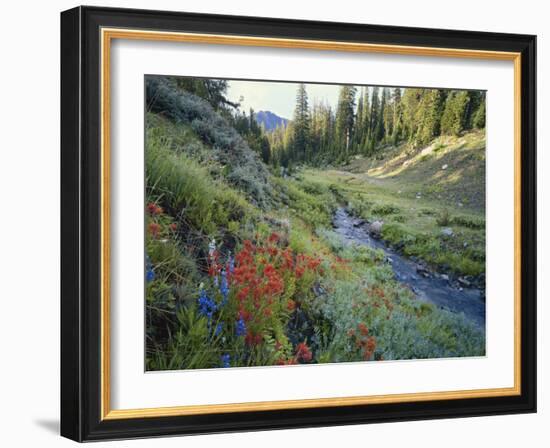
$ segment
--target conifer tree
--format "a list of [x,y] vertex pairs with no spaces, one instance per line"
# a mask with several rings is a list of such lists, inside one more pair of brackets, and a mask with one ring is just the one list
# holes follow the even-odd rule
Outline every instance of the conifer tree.
[[308,98],[305,84],[301,83],[298,87],[296,97],[296,103],[293,120],[293,158],[298,161],[305,161],[309,150],[310,132],[310,120]]
[[360,93],[357,104],[357,109],[355,122],[355,126],[353,138],[353,145],[356,151],[360,151],[362,146],[362,142],[364,137],[364,129],[363,125],[364,121],[364,89],[363,87]]
[[444,92],[437,89],[423,89],[420,95],[419,107],[418,107],[416,120],[419,123],[417,132],[414,138],[415,145],[421,145],[429,143],[434,137],[440,134],[441,115],[444,104]]
[[392,94],[392,102],[393,124],[392,134],[391,136],[392,144],[395,145],[399,142],[402,136],[402,120],[401,97],[401,88],[394,88]]
[[477,109],[473,117],[473,126],[478,129],[484,128],[485,127],[486,115],[486,103],[485,96],[484,94]]
[[356,90],[355,86],[349,86],[345,85],[340,88],[340,90],[336,115],[336,131],[338,143],[344,148],[346,153],[348,153],[352,136],[354,121],[355,100]]
[[384,134],[383,139],[384,143],[389,142],[393,133],[393,110],[391,102],[390,90],[387,88],[383,89],[382,111]]
[[465,127],[467,120],[467,118],[465,114],[470,98],[467,91],[451,91],[448,96],[441,119],[441,132],[450,135],[459,135]]
[[369,117],[368,136],[367,150],[369,153],[373,151],[376,145],[377,141],[377,137],[378,123],[380,119],[380,110],[379,87],[373,87],[371,100],[371,104]]

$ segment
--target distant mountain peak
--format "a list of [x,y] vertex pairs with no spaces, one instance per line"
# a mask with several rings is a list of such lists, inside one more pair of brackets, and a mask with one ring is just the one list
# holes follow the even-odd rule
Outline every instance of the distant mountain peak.
[[289,120],[285,118],[281,117],[270,111],[260,111],[256,113],[255,112],[255,116],[257,123],[264,126],[266,131],[272,131],[281,126],[286,126],[288,124]]

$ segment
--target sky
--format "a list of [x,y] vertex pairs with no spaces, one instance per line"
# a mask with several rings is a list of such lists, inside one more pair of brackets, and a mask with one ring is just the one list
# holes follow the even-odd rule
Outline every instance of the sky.
[[[257,112],[261,110],[267,110],[272,112],[283,118],[292,119],[296,101],[296,94],[298,83],[271,82],[259,81],[228,81],[229,86],[227,95],[230,101],[237,102],[241,101],[241,109],[247,113],[251,107]],[[328,103],[334,109],[336,108],[340,85],[306,84],[306,89],[310,106],[316,101]]]

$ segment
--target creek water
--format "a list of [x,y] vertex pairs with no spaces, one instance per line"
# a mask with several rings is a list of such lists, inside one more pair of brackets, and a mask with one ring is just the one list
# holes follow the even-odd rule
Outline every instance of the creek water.
[[382,250],[393,268],[395,279],[408,286],[418,299],[455,313],[463,313],[467,318],[483,328],[485,327],[485,302],[482,298],[482,291],[476,288],[460,288],[453,285],[447,279],[428,274],[423,275],[424,270],[422,265],[399,254],[381,240],[372,237],[365,222],[349,214],[345,208],[339,207],[333,217],[333,228],[347,243],[361,245]]

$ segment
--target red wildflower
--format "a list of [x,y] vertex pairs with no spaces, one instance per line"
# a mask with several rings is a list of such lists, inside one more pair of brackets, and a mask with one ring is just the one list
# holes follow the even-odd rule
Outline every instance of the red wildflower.
[[151,222],[148,227],[148,230],[150,234],[151,234],[153,238],[157,238],[161,228],[159,224],[154,222]]
[[244,309],[241,309],[239,312],[239,318],[241,318],[246,322],[250,321],[251,317],[251,313],[248,311]]
[[369,331],[367,327],[364,323],[359,323],[358,327],[361,334],[361,335],[365,336],[367,335]]
[[177,223],[171,223],[169,227],[170,227],[171,230],[175,232],[177,229]]
[[250,291],[250,287],[246,286],[240,290],[237,294],[237,297],[239,301],[243,301],[248,295]]
[[294,311],[296,307],[296,302],[294,300],[290,299],[287,300],[287,304],[286,306],[288,311]]
[[276,233],[274,232],[269,236],[268,241],[271,243],[276,243],[280,240],[280,236]]
[[255,334],[249,330],[246,335],[245,338],[245,342],[247,345],[254,346],[260,345],[262,343],[263,339],[262,335],[258,333]]
[[303,342],[297,345],[296,350],[296,358],[304,362],[310,362],[312,359],[312,353],[310,349],[306,344],[307,343]]
[[153,216],[155,215],[159,215],[163,213],[163,208],[158,205],[154,203],[148,203],[146,207],[147,210],[149,214]]
[[369,360],[371,359],[373,354],[376,347],[376,340],[373,336],[369,336],[364,343],[364,347],[365,351],[364,352],[364,356],[365,360]]

